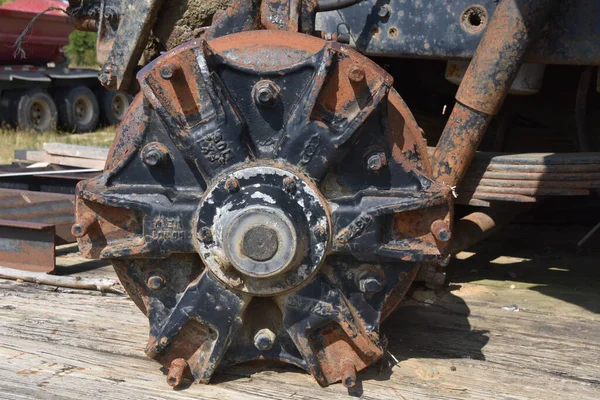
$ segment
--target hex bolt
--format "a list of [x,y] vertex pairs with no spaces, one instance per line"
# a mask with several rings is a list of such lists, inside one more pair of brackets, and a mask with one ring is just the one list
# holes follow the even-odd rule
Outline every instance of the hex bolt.
[[87,234],[89,229],[96,221],[96,217],[91,213],[87,213],[82,216],[79,221],[72,226],[71,231],[72,235],[76,238],[81,238]]
[[252,91],[254,100],[257,105],[261,107],[274,107],[277,103],[279,99],[280,87],[273,82],[269,80],[261,80],[255,84]]
[[297,187],[296,180],[292,177],[287,177],[283,179],[283,187],[285,191],[292,194],[296,192]]
[[451,232],[448,224],[444,220],[438,219],[433,222],[430,227],[432,233],[436,239],[441,242],[448,242],[451,238]]
[[156,167],[162,165],[166,163],[169,157],[169,153],[165,146],[156,142],[147,144],[142,151],[142,159],[145,164],[150,167]]
[[367,161],[367,169],[371,172],[379,172],[386,164],[387,166],[387,158],[384,152],[376,152],[368,156]]
[[176,64],[172,63],[164,63],[160,68],[160,75],[163,79],[168,80],[170,80],[180,68],[180,66]]
[[213,237],[211,229],[208,227],[203,227],[199,230],[198,237],[202,242],[203,242],[207,244],[212,242],[213,241]]
[[166,281],[163,275],[159,272],[154,272],[148,277],[147,282],[147,286],[152,290],[158,290],[162,289],[165,285]]
[[347,361],[342,364],[342,368],[341,372],[342,380],[343,385],[347,388],[353,388],[356,384],[356,367],[354,363],[350,361]]
[[112,74],[112,73],[105,69],[100,75],[98,79],[103,86],[108,89],[112,89],[116,88],[116,76]]
[[380,18],[384,19],[388,18],[391,12],[391,10],[390,6],[386,4],[386,5],[381,6],[379,9],[378,14]]
[[243,285],[243,281],[241,278],[237,277],[235,278],[231,278],[229,279],[229,283],[232,287],[237,288]]
[[364,80],[365,78],[365,73],[364,69],[357,65],[354,65],[349,68],[348,74],[348,78],[353,82],[358,83]]
[[343,235],[339,235],[336,239],[339,245],[344,246],[349,243],[347,237]]
[[234,193],[238,191],[239,191],[240,187],[239,182],[235,177],[230,177],[232,178],[227,179],[224,186],[226,190],[230,193]]
[[382,288],[382,284],[379,279],[373,276],[367,276],[359,280],[359,288],[361,292],[369,294],[375,293],[379,292]]
[[313,232],[316,238],[320,240],[324,240],[327,236],[327,232],[326,228],[322,225],[317,225],[313,230]]
[[269,329],[261,329],[255,334],[254,339],[254,344],[257,349],[261,351],[266,351],[272,348],[276,338],[276,335]]
[[167,376],[167,382],[169,386],[174,387],[181,385],[185,373],[188,368],[188,362],[183,358],[177,358],[171,362]]

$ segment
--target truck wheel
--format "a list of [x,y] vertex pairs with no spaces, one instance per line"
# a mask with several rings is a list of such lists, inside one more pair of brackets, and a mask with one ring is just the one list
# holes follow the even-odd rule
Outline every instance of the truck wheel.
[[51,96],[46,91],[39,89],[33,89],[20,94],[17,98],[15,103],[16,111],[14,115],[14,123],[18,129],[40,132],[52,131],[56,126],[57,108],[55,103]]
[[98,102],[93,92],[88,88],[84,86],[77,86],[58,93],[59,98],[58,102],[59,106],[58,109],[59,121],[61,128],[71,132],[77,133],[94,131],[98,127],[100,116]]
[[104,90],[102,96],[102,110],[104,119],[108,125],[118,125],[124,117],[131,100],[128,94],[121,91],[113,92]]

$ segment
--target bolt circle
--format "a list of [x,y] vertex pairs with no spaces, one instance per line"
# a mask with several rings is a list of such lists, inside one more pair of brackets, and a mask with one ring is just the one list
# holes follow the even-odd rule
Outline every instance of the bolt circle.
[[256,83],[253,89],[253,94],[254,100],[257,105],[261,107],[273,107],[278,103],[279,99],[280,88],[273,82],[269,80],[263,80]]
[[159,273],[155,273],[151,275],[150,275],[147,280],[147,286],[152,290],[158,290],[162,289],[165,285],[166,281],[164,277]]
[[364,80],[365,78],[365,73],[364,69],[357,65],[354,65],[349,68],[348,76],[349,78],[352,82],[358,83]]

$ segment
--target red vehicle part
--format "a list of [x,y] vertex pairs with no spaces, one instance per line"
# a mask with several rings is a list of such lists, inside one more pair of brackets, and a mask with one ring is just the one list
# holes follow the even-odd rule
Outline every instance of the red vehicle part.
[[7,64],[18,64],[41,65],[57,61],[61,55],[60,48],[68,43],[68,36],[75,29],[68,21],[68,15],[58,10],[49,11],[38,18],[28,34],[23,44],[26,58],[14,57],[14,46],[15,42],[33,18],[39,13],[51,7],[66,8],[65,3],[57,0],[17,0],[0,7],[0,24],[2,28],[0,34],[0,63]]

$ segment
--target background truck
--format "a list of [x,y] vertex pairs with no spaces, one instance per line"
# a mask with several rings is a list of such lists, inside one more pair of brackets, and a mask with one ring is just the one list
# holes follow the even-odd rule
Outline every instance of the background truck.
[[99,124],[117,124],[123,117],[131,99],[124,92],[109,92],[98,83],[98,72],[92,69],[70,68],[61,48],[68,43],[68,37],[74,28],[66,14],[59,10],[48,11],[39,17],[26,35],[20,48],[15,47],[15,43],[27,26],[37,14],[51,7],[64,8],[67,4],[56,0],[17,0],[0,6],[0,122],[21,129],[42,132],[58,128],[73,132],[87,132],[95,130]]

